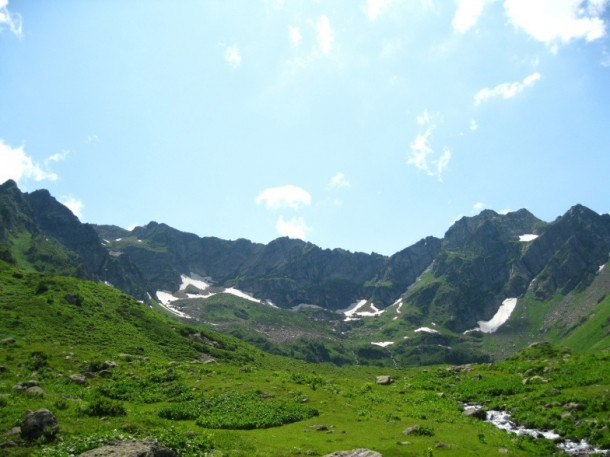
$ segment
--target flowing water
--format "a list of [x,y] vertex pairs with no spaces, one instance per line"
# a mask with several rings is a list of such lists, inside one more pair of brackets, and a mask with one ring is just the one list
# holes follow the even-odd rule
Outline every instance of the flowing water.
[[[488,410],[486,413],[486,421],[491,423],[498,428],[519,435],[528,435],[537,438],[543,438],[555,441],[561,439],[561,436],[552,430],[543,430],[528,428],[515,422],[510,419],[510,414],[504,411]],[[590,444],[584,439],[580,441],[566,440],[557,444],[557,448],[564,453],[571,455],[579,455],[577,456],[596,454],[610,455],[610,450],[601,450]],[[480,409],[481,405],[467,405],[464,409]]]

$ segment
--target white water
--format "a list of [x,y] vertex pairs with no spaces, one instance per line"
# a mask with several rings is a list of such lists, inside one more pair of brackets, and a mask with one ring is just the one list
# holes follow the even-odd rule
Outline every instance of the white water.
[[[512,421],[508,412],[502,411],[490,410],[486,412],[486,421],[492,424],[498,428],[518,435],[528,435],[537,438],[545,438],[551,440],[558,440],[562,437],[552,430],[542,430],[527,428]],[[601,450],[583,440],[579,441],[566,440],[557,444],[557,448],[564,453],[572,455],[584,455],[597,454],[610,455],[610,450]],[[468,405],[464,409],[480,409],[480,405]]]

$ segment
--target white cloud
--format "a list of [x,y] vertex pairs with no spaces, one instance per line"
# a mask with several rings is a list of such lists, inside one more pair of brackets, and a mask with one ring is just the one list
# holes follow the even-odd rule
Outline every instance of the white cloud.
[[505,0],[504,4],[505,12],[509,19],[516,28],[522,29],[533,38],[550,46],[556,52],[558,43],[567,43],[576,39],[584,39],[590,42],[602,38],[605,34],[605,23],[601,16],[610,2],[609,0],[590,0],[586,2],[582,0]]
[[371,20],[375,20],[381,13],[392,5],[393,0],[366,0],[366,4],[362,8],[367,17]]
[[478,128],[478,124],[477,124],[476,120],[472,119],[470,121],[469,129],[472,131],[476,131]]
[[533,86],[533,84],[541,78],[541,74],[537,72],[528,76],[521,82],[503,83],[498,85],[491,89],[489,88],[485,88],[479,91],[474,97],[475,105],[478,105],[493,98],[500,97],[506,99],[512,98],[526,88]]
[[38,164],[33,162],[32,158],[27,156],[22,146],[17,148],[13,148],[5,143],[0,138],[0,184],[11,178],[18,182],[23,178],[32,179],[36,181],[49,180],[53,181],[59,179],[56,174],[46,171]]
[[303,205],[307,206],[311,204],[311,197],[309,193],[302,188],[292,185],[264,189],[256,198],[256,204],[266,203],[267,208],[276,209],[290,207],[288,208],[298,209]]
[[458,0],[458,7],[452,22],[454,30],[463,34],[476,25],[481,15],[486,4],[496,0]]
[[311,227],[307,226],[303,218],[299,217],[297,218],[293,218],[287,221],[283,220],[283,216],[280,216],[276,224],[276,229],[281,236],[287,236],[287,237],[305,240],[306,236],[306,233],[312,231]]
[[434,152],[431,145],[431,139],[435,126],[427,111],[425,109],[424,112],[416,117],[417,124],[425,129],[419,132],[416,137],[410,145],[410,150],[407,154],[407,164],[415,166],[419,170],[424,171],[427,175],[438,178],[442,182],[442,175],[448,165],[451,158],[451,152],[449,148],[443,147],[443,153],[436,159],[434,159]]
[[474,204],[472,208],[472,212],[473,214],[477,214],[481,212],[486,206],[486,204],[481,202],[478,202]]
[[300,30],[299,27],[291,27],[290,25],[289,30],[289,37],[291,42],[293,46],[298,47],[302,41],[302,35]]
[[63,196],[58,200],[65,206],[72,211],[72,213],[80,219],[82,216],[82,211],[84,207],[83,202],[79,199],[75,198],[71,196]]
[[95,143],[99,142],[99,138],[98,136],[94,134],[95,135],[90,135],[87,137],[87,141],[90,143]]
[[337,189],[350,187],[350,183],[349,182],[345,177],[344,173],[340,172],[339,172],[334,176],[332,177],[330,182],[327,186],[327,188],[332,189]]
[[238,68],[241,64],[242,58],[240,54],[239,49],[237,45],[228,46],[225,51],[224,57],[227,62],[234,68]]
[[315,24],[316,34],[317,40],[320,48],[324,54],[329,54],[332,49],[334,38],[334,33],[329,20],[326,15],[321,15],[318,19]]
[[49,157],[45,160],[45,165],[47,165],[50,163],[55,162],[59,162],[65,160],[69,154],[69,153],[70,152],[65,150],[60,153],[57,153]]
[[12,13],[8,10],[8,0],[0,0],[0,32],[6,24],[14,35],[21,37],[22,35],[22,20],[20,15]]

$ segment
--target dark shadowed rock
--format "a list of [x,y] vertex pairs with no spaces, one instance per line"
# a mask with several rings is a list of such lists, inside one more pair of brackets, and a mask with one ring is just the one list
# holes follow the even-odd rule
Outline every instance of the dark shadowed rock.
[[378,452],[363,448],[358,449],[342,451],[337,451],[330,454],[325,455],[324,457],[384,457]]
[[21,437],[27,440],[34,440],[43,437],[50,441],[59,433],[59,427],[57,419],[48,409],[40,409],[35,412],[30,411],[26,411],[24,420],[21,425]]
[[129,441],[120,441],[112,442],[102,447],[90,450],[81,454],[82,457],[104,457],[108,456],[117,457],[176,457],[176,452],[154,441],[142,440],[131,440]]

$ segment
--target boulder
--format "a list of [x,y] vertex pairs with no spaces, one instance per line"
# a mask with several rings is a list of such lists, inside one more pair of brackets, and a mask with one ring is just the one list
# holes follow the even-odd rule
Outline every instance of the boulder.
[[87,380],[87,379],[84,375],[80,374],[74,374],[69,376],[70,381],[71,381],[76,384],[81,385],[82,385],[86,384]]
[[117,363],[115,361],[107,360],[102,365],[102,369],[109,369],[117,367]]
[[154,441],[146,440],[128,440],[126,441],[115,441],[101,447],[87,451],[81,454],[81,457],[104,457],[108,456],[117,457],[176,457],[176,452]]
[[467,417],[473,417],[481,420],[485,420],[487,415],[485,409],[483,408],[471,408],[464,410],[462,414]]
[[391,377],[386,375],[381,375],[383,376],[377,376],[376,379],[376,384],[381,385],[388,385],[392,383],[393,381]]
[[417,433],[421,427],[419,427],[421,426],[417,424],[410,427],[409,427],[403,431],[403,435],[409,435],[415,433]]
[[16,339],[12,337],[8,337],[10,338],[5,338],[1,340],[0,341],[0,345],[5,345],[12,344],[16,343]]
[[44,397],[47,395],[46,394],[42,388],[38,386],[35,386],[25,389],[25,391],[28,396],[35,397]]
[[383,457],[381,453],[364,448],[360,448],[356,449],[343,451],[337,451],[330,454],[325,455],[324,457]]
[[35,412],[30,411],[26,411],[24,420],[21,424],[21,437],[27,440],[34,440],[43,437],[49,441],[53,439],[59,432],[59,427],[57,419],[48,409],[40,409]]

